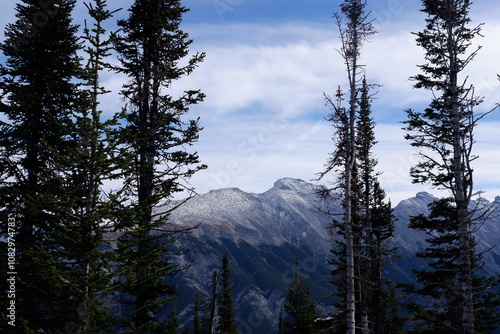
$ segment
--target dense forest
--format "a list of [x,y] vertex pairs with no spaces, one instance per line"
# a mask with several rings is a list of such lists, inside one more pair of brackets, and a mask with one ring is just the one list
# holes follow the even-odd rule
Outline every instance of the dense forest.
[[[192,52],[190,35],[181,29],[183,17],[189,10],[178,0],[134,0],[126,19],[113,19],[120,8],[109,8],[106,0],[88,0],[86,21],[74,22],[75,0],[22,0],[15,4],[16,20],[5,27],[5,38],[0,47],[6,61],[0,65],[0,245],[2,249],[1,294],[2,333],[241,333],[233,293],[232,270],[236,270],[227,254],[218,259],[221,268],[210,274],[211,298],[202,301],[199,293],[194,293],[189,321],[183,322],[178,315],[177,302],[182,296],[174,278],[191,264],[180,265],[174,258],[190,251],[191,245],[180,245],[183,236],[198,230],[199,226],[173,224],[169,219],[172,212],[187,204],[196,193],[187,180],[207,167],[195,151],[201,128],[200,119],[190,119],[189,108],[205,100],[205,93],[194,87],[175,96],[172,89],[178,80],[188,77],[202,64],[206,54]],[[374,154],[376,122],[372,115],[372,99],[383,83],[370,83],[370,69],[359,61],[365,45],[377,32],[365,0],[344,0],[333,16],[341,43],[333,62],[344,68],[349,85],[324,96],[333,130],[330,154],[317,178],[326,182],[317,193],[318,210],[332,221],[325,229],[332,235],[329,282],[335,295],[324,296],[334,311],[325,315],[311,293],[313,282],[302,273],[298,254],[274,333],[284,334],[341,333],[494,333],[500,326],[499,279],[482,271],[484,253],[476,250],[478,241],[473,235],[494,210],[473,205],[480,191],[474,188],[474,129],[488,113],[475,111],[482,101],[463,73],[480,50],[472,48],[474,38],[481,35],[482,24],[473,26],[470,16],[471,0],[422,0],[422,10],[426,15],[423,29],[415,34],[417,43],[426,56],[413,78],[414,89],[431,91],[432,99],[424,110],[407,109],[404,128],[408,142],[418,150],[419,162],[410,171],[413,181],[447,190],[448,196],[432,201],[428,213],[412,217],[409,227],[427,234],[428,247],[415,256],[426,260],[429,266],[414,271],[415,284],[393,281],[385,276],[399,254],[393,243],[396,219],[376,168],[378,161]],[[128,78],[120,91],[121,110],[107,110],[101,99],[111,90],[102,84],[102,74],[112,72]],[[118,31],[106,31],[109,22],[116,22]],[[183,201],[174,197],[180,193],[189,194]],[[328,204],[340,201],[340,208]]]

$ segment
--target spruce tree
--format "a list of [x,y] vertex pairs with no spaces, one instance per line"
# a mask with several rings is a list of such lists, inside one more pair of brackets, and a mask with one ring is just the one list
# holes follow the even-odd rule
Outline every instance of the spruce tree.
[[320,314],[317,310],[317,303],[311,296],[312,285],[306,282],[307,277],[303,276],[299,271],[299,262],[297,258],[294,268],[294,274],[293,281],[287,290],[287,299],[284,308],[287,316],[284,317],[280,328],[280,333],[287,334],[311,334],[320,333],[316,320],[320,318]]
[[152,209],[170,200],[174,194],[185,189],[184,180],[203,168],[196,153],[187,152],[186,148],[197,141],[200,128],[197,120],[184,120],[191,106],[203,100],[204,94],[197,90],[186,91],[180,96],[167,95],[175,80],[190,74],[204,58],[204,54],[198,54],[188,57],[189,47],[192,42],[180,28],[183,14],[188,11],[178,0],[135,0],[130,10],[129,18],[118,21],[121,31],[116,40],[115,46],[121,64],[114,69],[128,76],[129,81],[120,92],[127,103],[119,117],[120,126],[116,134],[119,139],[123,186],[122,193],[126,200],[115,225],[119,232],[117,263],[121,278],[122,288],[118,298],[123,307],[130,306],[123,315],[124,326],[132,332],[143,332],[162,331],[164,327],[159,318],[161,311],[175,294],[175,287],[166,283],[165,279],[175,273],[175,268],[168,256],[167,242],[179,229],[167,223],[168,212],[155,213]]
[[[464,324],[462,320],[462,313],[463,297],[461,292],[460,275],[459,245],[457,227],[458,223],[456,209],[453,205],[453,198],[443,198],[430,204],[430,212],[428,216],[422,215],[411,218],[410,227],[426,232],[428,245],[426,249],[416,255],[429,261],[429,268],[425,270],[414,270],[419,286],[408,285],[408,292],[420,296],[421,302],[413,301],[407,304],[408,309],[413,315],[412,327],[423,333],[459,333],[464,332]],[[473,276],[473,293],[478,304],[474,314],[476,333],[490,333],[498,329],[500,298],[486,287],[498,287],[498,278],[493,277],[487,278],[476,272],[483,267],[482,255],[474,252],[477,241],[471,236],[469,240],[470,248],[474,254],[472,258],[474,268],[477,268]]]
[[364,78],[361,86],[359,102],[359,114],[356,123],[356,141],[357,151],[355,170],[357,197],[355,233],[356,265],[356,278],[358,282],[357,286],[359,290],[358,296],[358,317],[362,330],[366,333],[397,333],[402,327],[402,319],[397,312],[393,312],[397,307],[397,302],[394,290],[394,283],[383,277],[384,270],[396,256],[396,249],[390,245],[390,241],[394,236],[394,224],[396,220],[390,203],[385,203],[385,193],[378,180],[379,173],[375,170],[379,161],[373,156],[373,148],[376,143],[374,130],[376,125],[371,115],[371,104],[370,87]]
[[68,278],[75,268],[73,262],[64,256],[64,232],[70,219],[68,215],[76,200],[82,196],[79,189],[68,187],[68,176],[72,173],[71,158],[77,150],[75,112],[81,110],[84,100],[76,82],[80,78],[81,68],[77,52],[80,48],[76,26],[72,23],[71,16],[76,1],[68,0],[48,4],[44,2],[23,0],[16,7],[16,22],[8,25],[5,31],[6,39],[0,47],[7,60],[1,68],[0,90],[2,94],[0,108],[3,115],[0,132],[1,161],[0,166],[0,204],[3,216],[16,218],[17,281],[16,308],[17,324],[16,329],[21,332],[43,331],[52,332],[69,330],[79,323],[78,304],[74,302],[77,293]]
[[[372,152],[375,141],[374,129],[376,125],[371,115],[371,98],[369,92],[369,86],[364,78],[360,89],[359,106],[356,123],[356,160],[353,169],[353,184],[351,188],[353,192],[352,211],[353,227],[352,231],[356,309],[355,316],[356,322],[363,332],[386,333],[397,333],[403,326],[403,318],[399,315],[394,283],[384,277],[383,272],[396,256],[396,250],[390,245],[390,241],[394,234],[395,217],[390,203],[385,203],[385,193],[380,185],[376,168],[378,162]],[[340,238],[335,241],[336,245],[331,251],[333,258],[328,262],[336,268],[332,271],[332,283],[337,287],[336,294],[337,299],[333,305],[339,310],[334,317],[334,324],[335,332],[342,333],[347,331],[346,315],[347,305],[346,244],[344,238]],[[345,234],[342,222],[334,221],[332,228],[335,234],[343,237]]]
[[225,254],[222,260],[222,267],[220,283],[220,288],[218,304],[218,323],[217,332],[220,334],[237,334],[237,328],[235,318],[236,315],[234,306],[233,295],[233,290],[231,284],[229,263],[229,259],[227,254]]
[[112,48],[111,39],[105,37],[107,31],[102,27],[115,13],[107,9],[106,0],[96,0],[86,5],[91,21],[90,28],[85,21],[83,41],[88,63],[83,67],[81,78],[83,82],[81,95],[84,103],[80,109],[75,112],[75,122],[76,130],[73,136],[77,147],[69,153],[67,157],[71,170],[66,176],[65,196],[75,198],[65,215],[70,218],[65,220],[65,228],[59,237],[61,250],[57,256],[63,260],[63,266],[71,262],[72,268],[66,273],[66,279],[75,291],[70,294],[72,300],[78,300],[78,321],[70,326],[76,332],[82,333],[113,332],[111,310],[109,300],[112,290],[112,252],[105,249],[105,233],[111,230],[108,223],[112,218],[112,197],[101,190],[103,182],[112,179],[115,167],[112,157],[114,146],[114,140],[108,136],[111,127],[115,125],[113,121],[105,121],[101,120],[100,96],[108,92],[100,83],[101,74],[108,66],[103,59],[109,56]]
[[477,194],[473,188],[473,161],[477,158],[473,153],[475,127],[486,113],[477,113],[475,109],[483,100],[475,95],[474,86],[467,83],[467,77],[463,75],[463,71],[476,55],[479,49],[469,50],[474,38],[481,35],[481,25],[470,27],[471,20],[469,13],[471,2],[467,0],[439,0],[437,1],[423,1],[423,12],[428,15],[425,29],[417,33],[417,44],[425,50],[427,63],[419,66],[422,73],[411,78],[416,82],[414,88],[430,90],[433,97],[429,107],[422,111],[407,110],[408,119],[405,128],[408,132],[406,139],[410,140],[412,146],[422,149],[419,153],[419,162],[410,171],[415,183],[428,183],[436,187],[448,190],[452,199],[452,206],[456,212],[456,229],[459,255],[458,278],[461,296],[460,311],[462,333],[476,333],[475,308],[477,304],[474,295],[474,250],[470,241],[471,233],[474,228],[474,210],[470,210],[473,196]]
[[167,320],[166,333],[173,334],[181,334],[180,327],[180,323],[179,319],[177,315],[177,308],[175,305],[171,311],[170,310],[169,316]]

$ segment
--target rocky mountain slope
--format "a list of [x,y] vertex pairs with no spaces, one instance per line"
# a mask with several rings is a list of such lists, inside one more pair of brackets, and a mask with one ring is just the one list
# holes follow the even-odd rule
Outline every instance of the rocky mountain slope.
[[[230,259],[238,324],[242,333],[273,333],[285,298],[285,291],[291,282],[295,258],[299,258],[302,272],[314,282],[313,294],[316,299],[322,301],[323,310],[328,311],[332,286],[328,281],[331,268],[327,264],[333,236],[328,235],[326,227],[332,220],[318,209],[323,205],[316,194],[318,187],[300,180],[286,178],[277,181],[271,189],[261,194],[249,194],[235,188],[215,190],[192,199],[172,213],[169,222],[186,227],[201,224],[199,228],[178,241],[183,245],[192,245],[192,251],[177,257],[178,264],[190,267],[177,275],[175,283],[179,286],[180,299],[177,306],[183,320],[190,321],[195,291],[200,292],[206,306],[211,294],[211,279],[213,271],[220,268],[222,256],[227,253]],[[436,198],[426,193],[419,193],[415,197],[402,201],[393,210],[398,219],[394,244],[399,247],[401,258],[386,274],[397,282],[409,282],[413,280],[411,269],[423,267],[425,263],[414,255],[425,247],[425,235],[408,227],[409,216],[427,212],[427,205]],[[476,234],[480,241],[479,250],[489,249],[500,242],[500,215],[493,213]],[[485,257],[486,262],[485,271],[500,274],[500,249],[493,248]],[[481,206],[500,205],[500,196],[492,203],[482,200]],[[334,202],[329,209],[341,212],[339,204]]]

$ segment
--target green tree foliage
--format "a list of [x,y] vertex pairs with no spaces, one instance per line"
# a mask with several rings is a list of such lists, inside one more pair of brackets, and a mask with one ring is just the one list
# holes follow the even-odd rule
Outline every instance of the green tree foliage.
[[283,317],[280,328],[280,333],[287,334],[313,334],[321,332],[317,325],[316,320],[320,318],[320,314],[317,310],[317,303],[311,296],[311,284],[306,282],[307,278],[299,273],[299,263],[297,259],[294,269],[293,281],[287,290],[287,299],[284,308],[287,315]]
[[[459,247],[457,227],[458,223],[456,209],[451,198],[444,198],[431,203],[429,216],[419,215],[411,219],[410,227],[423,231],[428,235],[428,247],[416,256],[429,260],[429,270],[414,270],[419,286],[408,286],[408,292],[419,296],[421,302],[412,301],[408,304],[408,308],[413,314],[412,328],[422,333],[464,333],[464,325],[462,315],[463,296],[461,292]],[[498,287],[498,279],[484,277],[479,272],[483,265],[482,255],[474,252],[477,241],[471,236],[469,241],[473,256],[473,265],[475,269],[473,277],[473,292],[478,305],[474,310],[475,328],[478,333],[489,333],[498,329],[500,299],[489,289],[494,286]]]
[[474,212],[471,200],[476,193],[473,188],[473,162],[478,158],[473,154],[474,136],[474,128],[486,113],[478,113],[474,110],[483,100],[474,94],[474,86],[468,84],[466,77],[460,77],[467,66],[475,57],[479,49],[468,51],[473,39],[481,34],[481,25],[470,28],[471,19],[469,13],[471,2],[467,0],[440,0],[438,1],[423,1],[423,11],[428,15],[425,29],[417,33],[417,44],[425,50],[427,63],[419,66],[422,73],[411,78],[416,82],[414,88],[430,90],[433,97],[428,108],[423,111],[406,110],[408,117],[405,128],[408,132],[406,137],[414,147],[421,149],[419,162],[410,170],[414,182],[425,183],[448,190],[452,200],[452,206],[456,212],[456,228],[460,266],[458,267],[461,292],[460,315],[464,333],[476,333],[474,284],[474,249],[469,237],[474,227]]
[[161,311],[174,296],[175,287],[165,283],[165,279],[175,273],[175,267],[167,256],[167,243],[178,230],[167,222],[168,214],[153,214],[153,208],[170,199],[174,194],[183,190],[183,180],[202,168],[196,153],[190,153],[185,149],[198,139],[199,126],[197,120],[184,120],[190,106],[203,100],[204,94],[197,90],[185,91],[179,98],[165,93],[177,79],[190,74],[204,58],[204,54],[196,54],[188,58],[184,66],[179,62],[187,57],[192,40],[179,28],[182,16],[187,10],[179,1],[167,0],[136,0],[130,9],[129,18],[119,21],[121,32],[116,40],[115,48],[119,55],[120,63],[115,69],[129,78],[121,93],[127,104],[119,117],[120,126],[117,132],[121,146],[123,188],[122,192],[126,200],[116,226],[119,230],[118,251],[117,259],[122,281],[122,289],[118,299],[122,306],[130,306],[124,314],[125,326],[133,332],[161,331],[164,327],[159,318]]
[[383,277],[384,268],[389,265],[396,256],[396,250],[390,245],[390,241],[394,234],[395,217],[390,203],[385,203],[385,193],[379,184],[376,168],[378,161],[373,155],[372,150],[376,143],[374,130],[376,125],[371,115],[371,103],[370,88],[364,77],[360,93],[358,118],[356,122],[356,160],[354,177],[357,183],[352,187],[358,194],[355,209],[356,214],[354,227],[355,243],[357,285],[359,290],[358,295],[358,320],[365,332],[382,333],[397,333],[402,327],[402,319],[397,311],[398,305],[394,291],[394,283]]
[[180,327],[180,323],[179,319],[177,315],[177,308],[175,305],[174,308],[170,311],[169,316],[167,320],[166,333],[173,334],[181,334]]
[[[403,326],[403,318],[399,315],[394,283],[383,277],[384,270],[396,256],[396,250],[390,245],[390,241],[394,234],[395,217],[390,203],[385,203],[385,193],[379,183],[376,168],[378,161],[373,156],[372,149],[376,143],[374,131],[376,125],[371,115],[371,104],[370,87],[364,78],[359,91],[355,128],[355,163],[352,168],[351,205],[353,254],[354,270],[355,318],[356,325],[365,332],[384,333],[397,333]],[[346,313],[348,309],[347,302],[347,266],[346,255],[347,247],[345,238],[336,239],[336,246],[332,251],[333,257],[329,262],[336,267],[332,273],[333,278],[332,282],[337,286],[337,300],[334,304],[338,310],[334,318],[335,332],[342,333],[347,332]],[[345,237],[345,224],[335,220],[332,226],[334,234]],[[343,96],[339,89],[337,96],[337,105],[336,110],[342,110],[341,104]]]
[[235,319],[236,315],[233,298],[233,290],[231,285],[230,274],[229,259],[227,254],[225,254],[222,261],[222,269],[220,281],[220,289],[218,303],[218,322],[217,333],[222,334],[236,334],[238,333]]
[[201,298],[199,291],[197,291],[195,295],[194,307],[193,314],[193,333],[196,334],[202,334],[202,319],[200,319],[201,305],[200,297]]
[[71,15],[76,1],[62,1],[49,4],[44,2],[23,0],[16,7],[16,22],[8,25],[5,30],[6,38],[0,47],[7,60],[1,68],[0,89],[2,93],[0,110],[5,117],[0,126],[1,167],[0,174],[1,185],[0,204],[3,215],[16,218],[18,231],[16,238],[18,283],[17,304],[17,330],[27,333],[34,330],[55,331],[69,330],[80,323],[79,312],[82,306],[76,301],[82,295],[77,286],[82,278],[81,265],[74,256],[77,244],[82,245],[82,239],[75,240],[73,235],[65,233],[67,228],[78,223],[75,214],[83,195],[81,188],[75,187],[72,161],[79,161],[78,133],[74,115],[84,106],[85,100],[76,82],[81,76],[80,60],[77,55],[80,45],[77,35],[77,27],[72,22]]
[[97,97],[105,92],[99,85],[100,72],[103,68],[103,58],[109,55],[109,40],[100,41],[103,34],[102,23],[113,15],[105,9],[105,1],[98,1],[88,6],[90,16],[94,22],[93,28],[85,30],[86,52],[89,57],[88,66],[82,67],[76,52],[82,48],[70,16],[76,2],[64,1],[51,3],[27,1],[17,7],[17,23],[8,26],[17,30],[9,32],[2,49],[8,60],[3,72],[2,89],[6,102],[1,108],[10,121],[2,123],[5,135],[2,139],[2,146],[17,142],[11,149],[12,156],[4,160],[2,192],[9,195],[4,206],[8,214],[17,216],[21,222],[18,236],[19,266],[22,270],[19,289],[20,330],[28,332],[34,328],[39,330],[90,333],[111,332],[110,308],[105,305],[106,297],[110,292],[110,253],[102,251],[104,231],[103,223],[110,218],[110,209],[107,201],[103,201],[99,187],[111,172],[108,145],[105,136],[110,123],[101,123]]
[[359,62],[363,43],[376,32],[365,11],[367,3],[363,0],[345,0],[340,6],[341,12],[334,15],[340,32],[341,46],[338,50],[344,61],[348,77],[349,87],[348,108],[342,107],[343,94],[340,88],[337,90],[335,100],[325,94],[327,104],[332,110],[328,120],[334,123],[335,131],[334,141],[336,147],[327,162],[325,171],[320,174],[320,179],[331,172],[339,172],[336,188],[342,191],[342,202],[344,210],[342,224],[345,249],[345,292],[346,302],[344,306],[346,311],[345,313],[347,333],[354,334],[357,326],[356,318],[355,266],[354,231],[355,209],[357,199],[354,179],[356,159],[356,122],[358,111],[359,96],[363,67]]

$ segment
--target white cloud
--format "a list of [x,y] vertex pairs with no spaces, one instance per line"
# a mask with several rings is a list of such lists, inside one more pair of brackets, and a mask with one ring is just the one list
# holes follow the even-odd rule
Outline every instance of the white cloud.
[[[237,25],[228,34],[242,31],[239,44],[198,44],[208,54],[208,58],[193,75],[181,84],[182,88],[199,87],[207,94],[207,102],[195,107],[195,113],[201,117],[206,129],[197,145],[202,159],[209,164],[209,170],[194,178],[193,182],[201,192],[224,186],[239,187],[246,191],[261,192],[269,188],[276,179],[285,176],[297,177],[309,181],[322,169],[332,147],[330,126],[321,120],[328,111],[323,105],[322,92],[333,93],[338,85],[346,86],[345,72],[342,60],[336,52],[335,32],[307,24],[302,30],[299,25],[287,30],[290,26]],[[377,35],[362,51],[370,81],[383,85],[373,104],[374,115],[378,124],[376,154],[379,158],[379,169],[384,173],[380,179],[394,203],[419,191],[430,191],[440,194],[426,185],[412,185],[409,175],[409,168],[416,163],[414,151],[405,140],[400,122],[406,119],[404,108],[424,108],[433,96],[428,92],[414,90],[408,78],[418,73],[417,65],[425,62],[423,51],[415,45],[414,36],[407,31],[391,31],[384,29],[385,34]],[[477,145],[478,154],[485,157],[477,161],[476,178],[478,188],[488,189],[487,197],[495,196],[489,192],[500,187],[494,176],[494,167],[500,164],[494,143],[488,148],[482,147],[482,138]],[[488,50],[485,43],[484,53],[471,70],[475,78],[487,77],[492,72],[491,64],[495,64],[496,44],[489,38]],[[276,133],[268,134],[266,128],[273,117],[283,117],[288,126]],[[500,96],[496,83],[488,81],[488,85],[478,84],[478,94],[487,86],[489,96]],[[260,33],[267,30],[270,34],[263,40],[252,38],[248,44],[242,44],[250,30]],[[269,138],[264,145],[259,145],[259,135]],[[209,141],[215,148],[204,154],[206,145]],[[491,34],[500,29],[500,25],[491,25]],[[316,37],[307,41],[301,31]],[[249,152],[251,156],[242,156],[243,151]],[[276,40],[268,36],[279,36]],[[259,149],[251,149],[254,144]]]
[[[184,28],[194,40],[192,51],[205,51],[208,57],[192,75],[174,84],[171,93],[175,94],[186,89],[200,89],[208,95],[205,102],[192,108],[192,115],[201,117],[202,124],[205,128],[194,148],[209,168],[194,177],[191,183],[201,192],[222,187],[239,187],[246,191],[261,192],[270,188],[276,179],[287,176],[310,180],[323,169],[323,165],[332,149],[331,126],[322,119],[329,111],[324,107],[323,92],[333,94],[338,84],[346,88],[346,75],[342,59],[335,50],[338,46],[338,31],[332,18],[330,25],[311,22],[292,22],[284,24],[225,24],[184,24]],[[379,169],[385,173],[380,179],[394,203],[430,187],[411,185],[407,170],[415,163],[414,151],[403,138],[400,121],[405,119],[404,109],[421,107],[427,104],[431,96],[428,92],[414,90],[408,78],[418,73],[417,65],[425,62],[422,50],[415,46],[414,36],[409,33],[424,28],[423,14],[407,12],[419,6],[420,1],[387,0],[374,10],[380,32],[366,45],[362,55],[370,82],[382,85],[373,104],[374,115],[378,124],[376,154],[379,158]],[[500,96],[500,86],[495,76],[500,70],[495,67],[500,53],[500,44],[495,40],[500,33],[500,25],[481,8],[478,13],[489,19],[484,29],[485,38],[479,41],[484,47],[470,66],[469,74],[471,83],[476,83],[478,94],[488,96],[483,106],[485,110],[494,105],[496,96]],[[500,163],[497,152],[498,140],[495,130],[500,125],[488,122],[478,128],[478,153],[481,157],[476,164],[476,180],[478,188],[487,189],[488,198],[500,193],[500,185],[496,171]],[[123,105],[117,94],[125,79],[114,74],[104,76],[104,83],[114,92],[103,98],[102,105],[104,110],[117,111]],[[0,24],[11,21],[14,5],[4,2],[0,9],[5,9],[0,16]],[[500,118],[493,115],[487,119],[493,121]]]
[[[313,122],[281,120],[275,116],[268,117],[248,119],[244,122],[229,122],[211,125],[202,136],[196,147],[203,162],[209,164],[209,169],[201,172],[193,178],[191,183],[202,193],[215,189],[229,187],[237,187],[245,191],[257,193],[263,192],[270,188],[275,180],[284,177],[292,177],[310,181],[315,178],[317,173],[323,170],[323,165],[333,148],[331,139],[332,129],[327,121]],[[379,143],[375,146],[374,153],[379,159],[377,170],[381,172],[380,181],[394,205],[401,200],[413,196],[420,191],[427,191],[441,197],[447,194],[427,185],[412,185],[408,170],[417,162],[416,151],[403,138],[405,133],[398,124],[378,124],[376,128],[376,138]],[[500,157],[497,153],[498,144],[492,136],[500,125],[496,122],[486,122],[477,128],[475,153],[481,157],[474,163],[475,173],[475,189],[486,191],[483,196],[491,200],[500,193],[498,181],[498,166],[500,166]],[[335,179],[335,175],[329,175],[319,184],[326,184]]]

